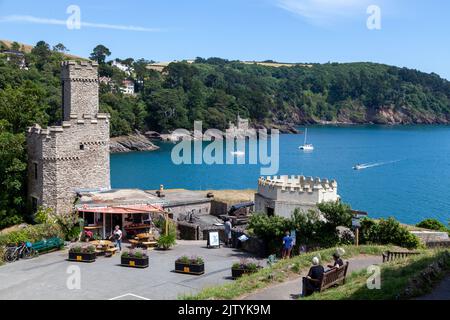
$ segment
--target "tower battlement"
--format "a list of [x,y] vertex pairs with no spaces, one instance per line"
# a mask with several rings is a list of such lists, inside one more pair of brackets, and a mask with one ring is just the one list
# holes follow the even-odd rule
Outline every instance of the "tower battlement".
[[64,61],[62,64],[61,76],[63,97],[63,117],[65,121],[76,118],[82,118],[87,115],[90,116],[94,116],[98,113],[99,107],[99,98],[98,63],[91,61]]
[[258,181],[258,190],[255,196],[255,210],[268,213],[273,212],[276,214],[288,217],[297,209],[306,210],[314,208],[318,203],[336,201],[340,199],[337,193],[337,182],[334,180],[316,178],[299,175],[288,176],[287,174],[280,176],[259,177]]
[[337,183],[335,179],[330,181],[326,178],[322,179],[317,177],[317,178],[294,175],[292,176],[283,175],[285,176],[264,177],[260,177],[258,181],[258,185],[262,187],[273,188],[277,188],[282,190],[286,190],[304,192],[310,192],[314,190],[331,190],[337,188]]

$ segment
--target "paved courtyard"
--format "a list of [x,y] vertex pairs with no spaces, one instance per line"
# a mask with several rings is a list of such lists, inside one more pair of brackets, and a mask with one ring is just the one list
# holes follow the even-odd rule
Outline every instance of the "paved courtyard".
[[[149,267],[145,269],[128,268],[119,266],[120,262],[120,255],[118,254],[111,258],[99,257],[95,263],[76,263],[67,261],[67,250],[50,253],[31,260],[23,260],[0,267],[0,299],[53,299],[62,300],[67,299],[74,300],[105,299],[134,299],[138,296],[150,299],[174,299],[183,294],[194,294],[203,288],[233,281],[230,277],[232,264],[250,255],[239,250],[228,248],[210,249],[206,248],[206,241],[181,241],[170,251],[149,251]],[[174,261],[181,255],[195,255],[203,257],[205,261],[205,274],[200,276],[180,274],[174,272]],[[69,276],[70,266],[79,266],[81,276],[81,289],[68,290],[67,283]]]

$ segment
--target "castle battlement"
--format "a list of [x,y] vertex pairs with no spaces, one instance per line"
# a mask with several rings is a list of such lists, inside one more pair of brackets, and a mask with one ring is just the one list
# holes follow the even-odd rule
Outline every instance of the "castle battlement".
[[79,119],[77,115],[73,115],[73,117],[71,117],[71,121],[63,121],[61,126],[51,126],[45,129],[43,129],[40,125],[36,124],[32,127],[28,127],[27,131],[28,135],[39,135],[48,137],[52,134],[63,132],[79,125],[94,124],[92,125],[105,124],[109,124],[110,114],[100,114],[100,113],[92,117],[92,116],[88,115],[84,115],[83,119]]
[[285,190],[305,192],[303,191],[310,192],[314,190],[331,190],[337,188],[337,182],[334,180],[329,180],[325,178],[324,179],[294,175],[292,176],[282,175],[284,176],[276,176],[260,177],[258,181],[258,185],[264,187]]
[[293,213],[295,209],[308,210],[314,208],[318,203],[339,201],[340,197],[337,193],[337,184],[336,180],[330,180],[326,178],[316,178],[299,175],[287,176],[289,175],[283,175],[279,176],[260,177],[258,180],[258,190],[255,196],[255,210],[268,213],[272,212],[276,214],[288,217]]

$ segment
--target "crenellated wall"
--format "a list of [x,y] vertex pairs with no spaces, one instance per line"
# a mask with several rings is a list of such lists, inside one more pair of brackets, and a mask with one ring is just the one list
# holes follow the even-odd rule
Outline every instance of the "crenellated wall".
[[31,204],[34,197],[37,201],[37,206],[43,206],[52,208],[58,213],[62,213],[72,209],[75,196],[75,189],[110,189],[109,120],[109,114],[98,113],[98,83],[93,76],[97,77],[97,67],[95,62],[63,62],[62,67],[64,118],[61,126],[52,126],[44,130],[38,125],[29,128],[27,133],[28,165],[28,197]]
[[315,206],[319,203],[332,201],[336,201],[340,198],[337,192],[337,182],[333,180],[324,179],[300,176],[286,176],[260,177],[258,181],[258,191],[255,197],[255,211],[268,212],[268,208],[273,209],[276,215],[290,216],[296,208],[306,210]]

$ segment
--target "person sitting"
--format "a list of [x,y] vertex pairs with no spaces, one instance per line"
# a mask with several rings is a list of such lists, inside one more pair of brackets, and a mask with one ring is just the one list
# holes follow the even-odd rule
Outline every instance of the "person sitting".
[[323,266],[320,263],[319,257],[315,257],[311,260],[313,265],[310,269],[307,276],[302,278],[303,284],[302,282],[303,288],[302,296],[306,296],[311,295],[315,291],[319,289],[319,286],[322,279],[325,271]]
[[337,250],[333,255],[334,264],[329,264],[327,267],[331,269],[335,268],[339,268],[343,266],[344,264],[343,260],[341,259],[340,254]]

